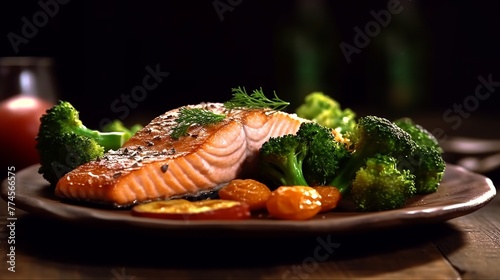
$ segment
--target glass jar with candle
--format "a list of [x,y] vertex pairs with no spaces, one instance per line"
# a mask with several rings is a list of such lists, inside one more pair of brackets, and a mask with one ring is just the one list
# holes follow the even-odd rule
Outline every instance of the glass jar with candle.
[[53,67],[53,62],[51,58],[39,57],[0,57],[0,130],[2,135],[0,138],[0,161],[3,168],[13,167],[18,170],[34,164],[38,163],[39,159],[36,149],[36,137],[39,128],[41,115],[55,103],[58,95],[54,78]]

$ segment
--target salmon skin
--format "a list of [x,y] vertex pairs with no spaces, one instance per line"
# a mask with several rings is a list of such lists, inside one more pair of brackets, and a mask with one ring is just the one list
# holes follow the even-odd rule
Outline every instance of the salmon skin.
[[271,137],[297,133],[301,123],[307,121],[292,114],[263,109],[227,110],[222,103],[204,103],[196,105],[188,105],[183,107],[206,109],[218,114],[225,114],[226,118],[221,122],[205,126],[190,126],[187,135],[174,140],[170,135],[175,124],[180,107],[157,117],[127,141],[121,149],[107,151],[102,158],[83,164],[63,176],[56,185],[55,195],[63,199],[93,203],[117,207],[126,207],[145,202],[184,196],[195,196],[212,191],[233,179],[255,175],[257,171],[257,158],[260,147]]

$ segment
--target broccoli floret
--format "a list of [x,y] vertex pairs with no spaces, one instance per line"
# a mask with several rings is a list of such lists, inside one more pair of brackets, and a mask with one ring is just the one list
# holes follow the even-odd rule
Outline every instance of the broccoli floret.
[[446,165],[442,155],[443,151],[435,137],[431,133],[421,126],[414,123],[410,118],[402,118],[393,122],[409,134],[410,134],[412,139],[417,145],[415,150],[407,160],[402,162],[403,167],[409,169],[416,177],[416,188],[418,194],[425,194],[435,192],[438,188],[443,177]]
[[395,124],[411,135],[413,141],[415,141],[418,145],[423,146],[431,147],[437,150],[438,152],[443,153],[443,150],[438,141],[433,134],[420,125],[415,123],[412,119],[408,118],[401,118],[394,121]]
[[262,164],[261,165],[263,174],[279,185],[300,185],[305,186],[322,184],[334,176],[339,167],[341,162],[350,155],[347,149],[342,143],[335,141],[331,129],[322,126],[314,122],[307,122],[302,124],[296,134],[290,134],[277,137],[273,137],[263,144],[259,153]]
[[378,154],[373,157],[366,160],[366,165],[357,171],[351,187],[350,194],[359,211],[377,211],[395,209],[404,206],[408,200],[416,193],[415,182],[415,176],[408,170],[399,170],[397,166],[398,162],[396,158],[386,155]]
[[[335,187],[346,197],[351,197],[357,208],[362,211],[378,211],[398,208],[404,206],[408,199],[418,193],[423,193],[437,187],[442,178],[444,167],[440,150],[427,142],[421,141],[422,135],[416,137],[386,118],[375,116],[366,116],[357,120],[357,124],[353,130],[347,133],[351,144],[348,148],[344,143],[334,140],[333,129],[324,127],[316,122],[306,122],[301,125],[296,135],[288,135],[272,138],[262,146],[260,153],[262,161],[263,173],[274,179],[277,184],[286,185],[307,185],[312,186],[323,185]],[[416,127],[419,131],[426,132],[423,128]]]
[[278,137],[272,137],[266,142],[262,146],[259,153],[262,163],[261,165],[263,174],[276,183],[280,185],[296,185],[307,186],[308,184],[304,177],[302,167],[307,148],[304,142],[302,142],[296,135],[290,134],[289,134]]
[[135,124],[130,127],[126,127],[126,125],[121,121],[116,119],[102,127],[102,131],[105,132],[124,132],[127,140],[132,136],[138,131],[143,128],[143,126],[139,124]]
[[378,154],[382,154],[396,158],[398,162],[408,160],[408,157],[414,153],[416,146],[410,135],[392,122],[385,118],[374,116],[367,116],[359,118],[355,129],[350,133],[349,137],[353,143],[354,149],[350,157],[342,167],[340,171],[334,178],[329,185],[337,187],[341,193],[347,193],[349,189],[357,171],[364,166],[368,159]]
[[323,126],[334,129],[343,134],[353,130],[356,124],[356,116],[355,112],[348,108],[342,109],[339,103],[329,96],[321,92],[315,92],[308,94],[305,98],[304,103],[299,106],[296,110],[296,114],[300,117],[315,121]]
[[309,185],[324,185],[334,178],[339,168],[351,155],[344,143],[337,141],[332,133],[332,129],[324,127],[316,123],[312,122],[302,124],[296,135],[303,141],[307,143],[307,152],[303,162],[303,170],[304,176]]
[[412,166],[414,162],[416,165],[409,168],[416,177],[416,182],[417,194],[426,194],[436,192],[443,178],[446,165],[441,153],[437,150],[431,147],[425,146],[419,146],[414,153],[410,162]]
[[40,157],[40,167],[38,171],[51,185],[55,185],[62,176],[71,170],[82,164],[101,157],[107,150],[120,148],[127,139],[125,132],[102,132],[85,127],[79,117],[79,113],[68,101],[60,101],[48,110],[40,119],[41,124],[36,139],[37,142],[36,147]]

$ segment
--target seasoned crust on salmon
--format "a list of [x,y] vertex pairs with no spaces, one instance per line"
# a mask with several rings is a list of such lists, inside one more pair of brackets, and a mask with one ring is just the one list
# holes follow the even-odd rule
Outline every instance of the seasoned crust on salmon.
[[102,158],[82,165],[71,171],[59,180],[55,192],[60,198],[110,205],[117,207],[128,206],[143,202],[174,197],[212,190],[216,187],[233,179],[254,174],[256,170],[256,159],[260,146],[271,137],[294,133],[299,129],[300,124],[306,120],[291,114],[261,109],[227,111],[222,103],[203,103],[196,105],[189,105],[184,107],[207,109],[219,114],[226,114],[226,118],[221,122],[205,126],[194,126],[189,129],[189,134],[175,140],[170,135],[180,108],[169,111],[157,117],[135,134],[121,149],[108,151]]

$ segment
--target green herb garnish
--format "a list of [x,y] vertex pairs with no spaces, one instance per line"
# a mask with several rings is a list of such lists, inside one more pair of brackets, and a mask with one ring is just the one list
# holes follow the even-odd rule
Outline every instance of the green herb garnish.
[[179,114],[176,120],[177,124],[172,130],[170,136],[174,139],[178,139],[182,136],[187,135],[188,128],[194,125],[202,125],[214,124],[220,122],[224,120],[226,116],[222,114],[217,114],[209,110],[197,108],[182,108],[179,110]]
[[233,95],[232,99],[224,103],[224,105],[227,109],[250,108],[269,108],[275,110],[280,111],[287,107],[291,103],[281,100],[276,94],[274,91],[274,98],[270,99],[265,96],[261,88],[260,90],[253,90],[252,94],[248,95],[244,87],[239,87],[237,88],[232,88]]

